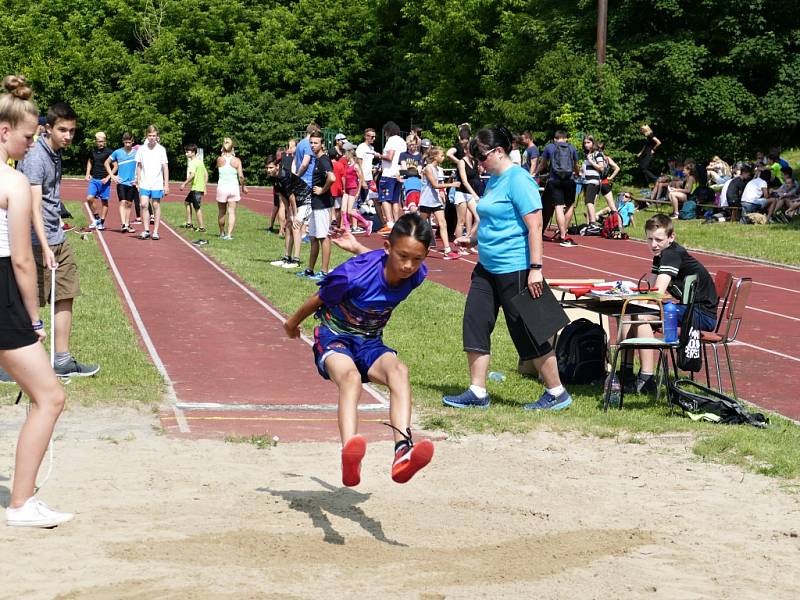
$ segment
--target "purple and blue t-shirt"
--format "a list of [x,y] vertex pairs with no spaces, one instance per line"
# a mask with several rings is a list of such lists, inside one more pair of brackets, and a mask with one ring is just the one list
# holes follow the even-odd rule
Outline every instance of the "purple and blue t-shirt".
[[423,264],[417,272],[396,286],[390,286],[385,279],[384,270],[388,257],[382,248],[353,257],[330,272],[319,284],[319,295],[324,304],[317,312],[316,316],[324,326],[338,333],[372,337],[379,337],[390,318],[393,310],[417,287],[422,284],[427,274],[427,267]]

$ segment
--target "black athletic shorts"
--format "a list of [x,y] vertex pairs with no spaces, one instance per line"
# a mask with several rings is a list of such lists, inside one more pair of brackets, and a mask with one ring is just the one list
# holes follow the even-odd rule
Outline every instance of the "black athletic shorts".
[[202,197],[203,199],[204,192],[196,191],[189,191],[185,199],[185,204],[191,204],[195,210],[199,210],[201,205]]
[[552,351],[552,345],[548,342],[539,346],[530,334],[511,300],[527,286],[528,269],[504,274],[491,274],[479,262],[472,273],[470,286],[466,301],[463,320],[463,351],[490,354],[491,346],[491,335],[494,329],[499,309],[502,306],[510,335],[521,360],[527,360],[543,356]]
[[545,194],[547,194],[554,205],[559,206],[570,206],[574,203],[576,194],[576,182],[570,178],[568,179],[550,179],[547,183],[545,190]]
[[138,203],[139,199],[138,188],[134,186],[118,183],[116,187],[118,199],[121,201],[129,201],[133,202]]
[[604,196],[612,191],[611,185],[607,183],[603,183],[599,184],[595,183],[590,183],[585,185],[584,192],[584,201],[588,204],[594,203],[599,190],[600,195]]
[[33,330],[30,317],[23,303],[11,262],[10,257],[1,257],[0,262],[0,298],[3,302],[3,308],[0,312],[0,349],[5,350],[15,349],[31,345],[39,339]]

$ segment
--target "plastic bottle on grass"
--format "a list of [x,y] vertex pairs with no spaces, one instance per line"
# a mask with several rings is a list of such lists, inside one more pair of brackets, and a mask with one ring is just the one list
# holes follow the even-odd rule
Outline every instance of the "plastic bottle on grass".
[[498,382],[502,382],[506,380],[506,377],[504,373],[495,371],[491,371],[488,375],[488,379],[491,381]]
[[611,373],[606,379],[604,389],[610,389],[609,394],[609,405],[619,405],[621,398],[621,385],[616,373]]
[[664,341],[668,343],[674,343],[678,341],[678,309],[676,305],[670,302],[664,305]]

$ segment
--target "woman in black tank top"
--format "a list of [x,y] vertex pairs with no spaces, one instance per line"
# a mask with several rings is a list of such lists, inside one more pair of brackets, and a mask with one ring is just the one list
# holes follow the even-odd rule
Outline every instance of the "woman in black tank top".
[[[463,157],[458,162],[458,174],[461,185],[456,192],[455,199],[457,218],[455,233],[458,237],[463,234],[465,228],[467,236],[472,236],[476,235],[479,219],[476,208],[480,195],[479,189],[482,188],[479,171],[477,163],[471,155],[467,145]],[[469,254],[466,249],[460,248],[458,253]],[[477,252],[473,247],[470,251]]]

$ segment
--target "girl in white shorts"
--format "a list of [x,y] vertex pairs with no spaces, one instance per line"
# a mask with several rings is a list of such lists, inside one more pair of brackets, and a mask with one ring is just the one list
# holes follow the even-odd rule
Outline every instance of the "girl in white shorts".
[[[240,189],[242,194],[247,194],[241,160],[235,156],[233,143],[231,138],[225,137],[221,150],[221,155],[217,160],[217,164],[219,175],[217,187],[217,193],[219,237],[224,240],[231,240],[236,220],[236,210],[237,204],[240,200]],[[227,218],[227,230],[226,227],[226,216]]]

